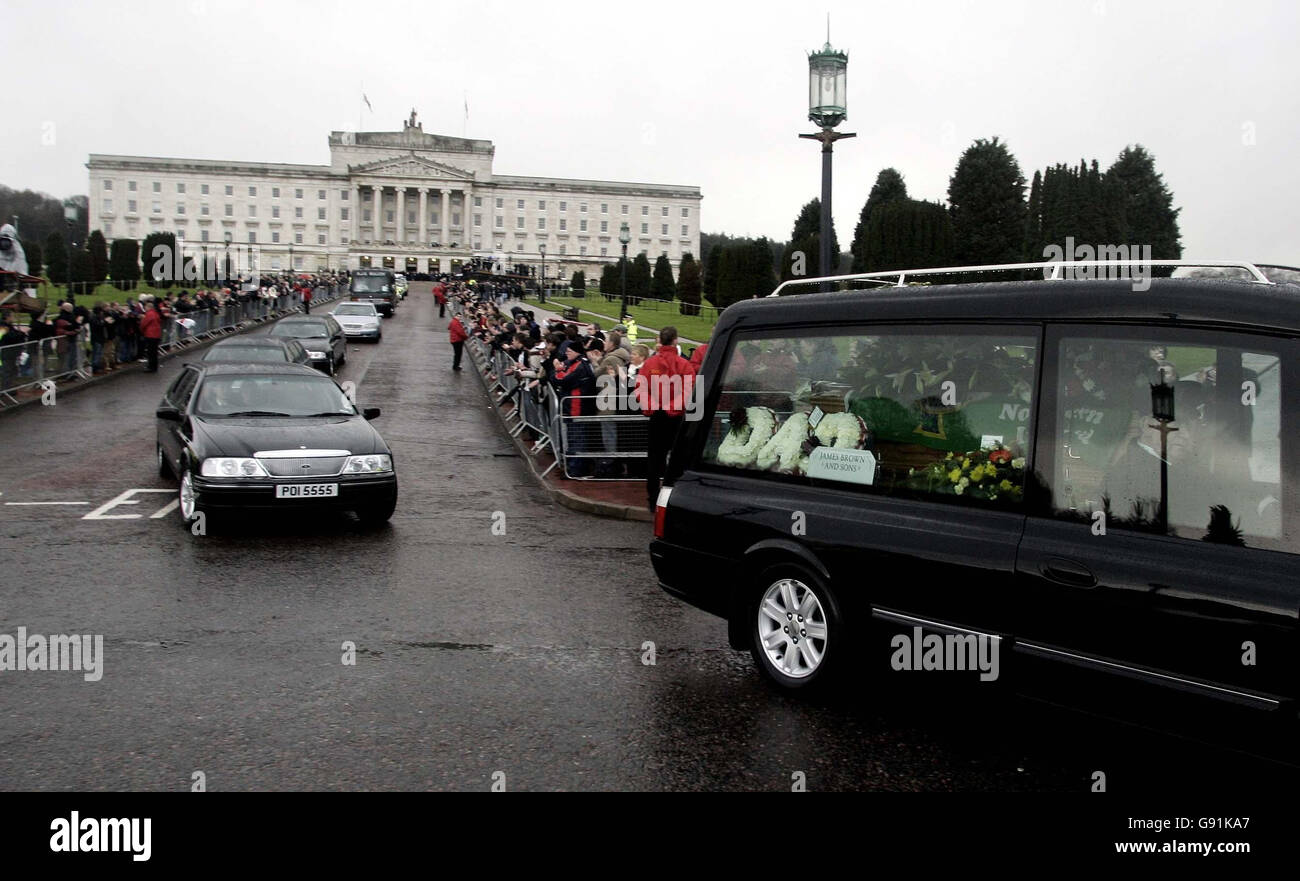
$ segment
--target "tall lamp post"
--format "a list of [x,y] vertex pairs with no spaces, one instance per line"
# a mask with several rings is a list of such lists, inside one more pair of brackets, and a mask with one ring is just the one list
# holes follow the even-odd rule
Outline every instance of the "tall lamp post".
[[[834,142],[840,139],[855,137],[856,133],[835,133],[834,128],[847,118],[846,88],[847,80],[847,53],[835,50],[830,46],[828,26],[827,42],[820,51],[809,53],[809,120],[821,127],[821,132],[814,134],[799,134],[800,138],[819,140],[822,144],[822,175],[820,241],[820,276],[826,277],[834,274],[832,267],[832,213],[831,206],[832,184],[832,154]],[[830,283],[823,281],[819,289],[824,292],[830,290]]]
[[545,303],[545,266],[546,246],[543,242],[538,245],[542,261],[541,266],[541,274],[539,280],[539,295],[541,303]]
[[628,223],[624,220],[620,227],[619,238],[622,248],[621,273],[621,306],[619,319],[621,322],[628,313],[627,289],[626,284],[627,262],[627,248],[631,237]]
[[69,299],[73,298],[72,258],[73,246],[73,230],[78,217],[76,206],[69,204],[64,206],[64,214],[68,232],[67,261],[67,290]]
[[1180,430],[1169,425],[1175,418],[1175,386],[1165,382],[1165,377],[1162,373],[1160,382],[1151,385],[1152,414],[1158,424],[1148,426],[1158,431],[1161,439],[1160,462],[1160,495],[1159,510],[1157,516],[1159,529],[1162,535],[1168,534],[1168,452],[1167,445],[1168,433]]
[[224,267],[225,279],[229,283],[232,270],[229,253],[232,242],[232,232],[228,230],[224,234],[225,256],[225,263]]

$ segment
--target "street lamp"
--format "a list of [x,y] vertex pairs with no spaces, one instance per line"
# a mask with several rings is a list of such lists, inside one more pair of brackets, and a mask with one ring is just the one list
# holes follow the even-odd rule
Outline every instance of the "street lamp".
[[1175,386],[1165,382],[1165,376],[1162,371],[1160,382],[1151,385],[1152,414],[1158,423],[1149,427],[1158,431],[1161,438],[1160,465],[1160,495],[1159,510],[1157,516],[1161,535],[1168,533],[1168,476],[1167,445],[1168,433],[1180,430],[1169,425],[1175,418]]
[[620,227],[619,238],[622,248],[621,275],[621,307],[619,319],[621,322],[628,313],[626,280],[627,258],[627,248],[631,238],[628,222],[624,221]]
[[293,254],[293,244],[294,243],[290,242],[288,247],[289,251],[289,261],[288,270],[292,273],[295,269],[294,265]]
[[[819,140],[822,144],[822,172],[820,246],[820,276],[825,277],[832,275],[831,233],[832,227],[831,195],[832,191],[832,152],[834,142],[838,139],[856,137],[855,133],[837,133],[832,130],[847,118],[846,88],[847,84],[847,53],[833,49],[829,42],[829,25],[827,41],[820,51],[809,53],[809,120],[821,127],[821,132],[814,134],[799,134],[800,138]],[[830,282],[822,282],[820,289],[824,292],[830,289]]]
[[545,267],[546,245],[542,242],[539,246],[539,252],[542,258],[541,273],[539,281],[540,302],[545,304]]
[[64,215],[68,230],[67,265],[67,289],[69,300],[73,297],[72,261],[73,241],[73,229],[78,217],[75,205],[65,204],[64,209]]
[[231,266],[229,253],[232,242],[232,232],[228,230],[224,234],[225,256],[225,280],[229,282],[231,274]]

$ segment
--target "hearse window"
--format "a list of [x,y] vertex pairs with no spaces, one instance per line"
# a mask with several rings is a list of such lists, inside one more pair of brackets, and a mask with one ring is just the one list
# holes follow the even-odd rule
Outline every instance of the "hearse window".
[[1131,529],[1228,544],[1279,548],[1282,539],[1281,438],[1282,361],[1277,352],[1245,350],[1228,346],[1187,344],[1187,339],[1107,338],[1101,335],[1062,337],[1057,371],[1056,456],[1052,486],[1053,508],[1059,517],[1090,520],[1103,511],[1107,528]]
[[1036,359],[1036,334],[1028,329],[985,328],[934,333],[933,328],[892,328],[888,331],[742,338],[732,347],[703,460],[718,467],[772,475],[776,479],[858,485],[871,491],[1003,505],[1022,501]]

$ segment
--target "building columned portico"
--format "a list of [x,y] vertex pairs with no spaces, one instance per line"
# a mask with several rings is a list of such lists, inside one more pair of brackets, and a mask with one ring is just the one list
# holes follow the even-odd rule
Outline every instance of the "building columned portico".
[[495,148],[490,141],[425,134],[413,111],[400,132],[334,132],[329,135],[330,165],[318,166],[174,159],[92,154],[89,161],[91,219],[107,238],[143,238],[152,232],[174,232],[191,247],[231,240],[255,253],[259,270],[311,270],[381,266],[411,272],[451,272],[471,257],[494,257],[506,265],[540,263],[542,246],[551,279],[583,269],[589,277],[604,263],[616,261],[621,251],[617,238],[621,223],[628,223],[633,236],[629,254],[644,252],[652,262],[665,253],[676,271],[685,252],[699,256],[699,187],[498,175],[493,170]]

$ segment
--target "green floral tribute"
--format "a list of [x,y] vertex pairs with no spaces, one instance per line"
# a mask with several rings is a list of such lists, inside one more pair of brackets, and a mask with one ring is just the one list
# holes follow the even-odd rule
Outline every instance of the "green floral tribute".
[[1015,456],[1010,449],[1000,446],[994,449],[957,454],[950,453],[944,458],[922,468],[909,469],[906,484],[909,488],[943,494],[952,494],[987,500],[1019,501],[1023,497],[1025,458]]

